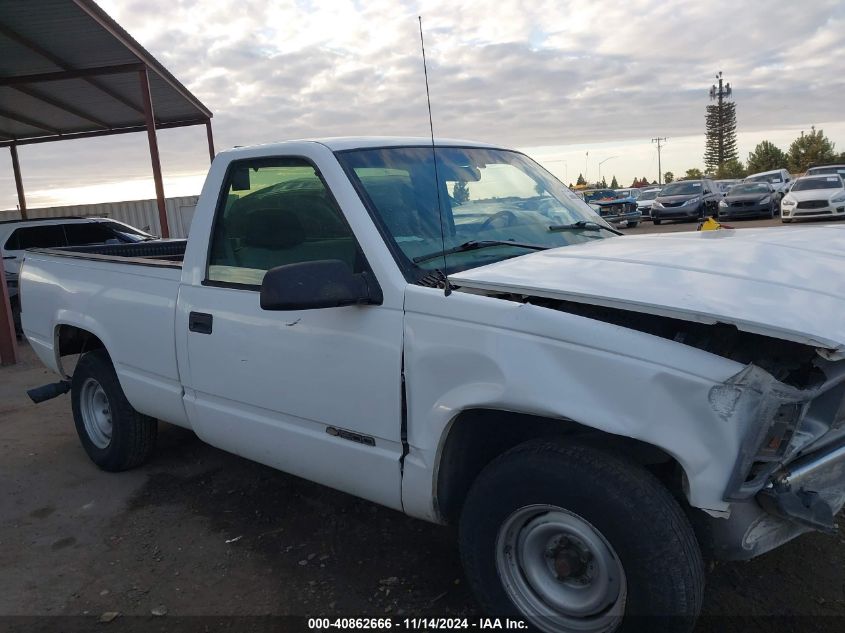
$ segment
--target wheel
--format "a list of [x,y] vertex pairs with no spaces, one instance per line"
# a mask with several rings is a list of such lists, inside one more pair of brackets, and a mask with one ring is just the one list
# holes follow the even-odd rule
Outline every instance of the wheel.
[[639,222],[640,221],[628,221],[626,226],[628,227],[626,228],[635,228],[638,226]]
[[660,218],[654,217],[652,219],[654,225],[657,226],[661,225],[662,220]]
[[105,350],[96,350],[84,354],[78,362],[72,378],[71,401],[75,425],[83,447],[91,460],[103,470],[115,472],[130,469],[147,461],[154,449],[157,433],[157,420],[136,411],[129,403],[120,385],[112,364]]
[[781,218],[781,222],[785,224],[787,223],[791,223],[793,219]]
[[776,204],[772,203],[769,210],[768,219],[772,219],[775,217],[776,213]]
[[691,631],[702,604],[704,572],[700,550],[687,517],[666,488],[645,469],[624,459],[592,448],[543,440],[524,443],[496,459],[480,474],[470,490],[459,523],[461,554],[468,579],[483,610],[492,616],[524,618],[541,631],[593,633],[650,628],[642,616],[660,616],[660,631]]

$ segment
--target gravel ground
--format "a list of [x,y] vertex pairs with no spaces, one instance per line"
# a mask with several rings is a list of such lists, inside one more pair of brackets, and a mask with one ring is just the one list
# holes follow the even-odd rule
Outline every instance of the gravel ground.
[[[120,614],[116,622],[130,623],[134,614],[147,627],[153,612],[174,616],[347,615],[476,615],[476,608],[463,580],[453,529],[426,524],[373,504],[266,468],[207,446],[187,431],[161,423],[158,453],[149,465],[120,475],[101,472],[88,461],[75,435],[68,395],[35,407],[25,396],[24,389],[54,380],[24,344],[20,346],[22,362],[0,372],[0,616],[86,615],[95,618],[112,611]],[[844,630],[845,622],[845,530],[834,536],[810,534],[752,562],[715,565],[709,577],[700,630]],[[20,620],[0,617],[0,629],[31,630],[52,619]],[[659,230],[694,229],[689,225],[662,225]],[[647,223],[636,233],[656,229]]]

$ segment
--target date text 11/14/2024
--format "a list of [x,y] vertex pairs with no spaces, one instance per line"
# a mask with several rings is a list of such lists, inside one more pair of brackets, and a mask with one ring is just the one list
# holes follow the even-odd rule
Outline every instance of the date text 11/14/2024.
[[469,630],[473,629],[482,630],[523,630],[528,628],[527,622],[519,619],[499,618],[394,618],[308,618],[308,630],[341,629],[376,630],[402,629],[411,630],[438,630],[458,629]]

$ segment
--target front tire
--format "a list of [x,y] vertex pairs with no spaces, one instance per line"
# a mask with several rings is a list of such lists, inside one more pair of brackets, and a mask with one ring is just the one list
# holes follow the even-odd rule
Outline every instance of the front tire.
[[[460,545],[465,572],[483,610],[492,616],[524,618],[537,628],[547,632],[607,633],[618,630],[648,630],[658,624],[663,631],[690,631],[703,603],[704,569],[700,551],[688,519],[666,488],[641,466],[593,448],[545,441],[531,441],[512,449],[488,465],[471,487],[460,521]],[[660,616],[658,622],[641,616]]]
[[628,221],[626,225],[628,229],[629,228],[635,228],[638,226],[639,222],[640,221]]
[[146,462],[154,450],[157,434],[157,420],[136,411],[127,400],[106,350],[99,349],[84,354],[77,364],[72,378],[71,401],[75,426],[83,447],[91,460],[103,470],[115,472],[131,469]]
[[654,217],[652,218],[653,224],[653,225],[657,226],[661,225],[662,220],[660,218]]

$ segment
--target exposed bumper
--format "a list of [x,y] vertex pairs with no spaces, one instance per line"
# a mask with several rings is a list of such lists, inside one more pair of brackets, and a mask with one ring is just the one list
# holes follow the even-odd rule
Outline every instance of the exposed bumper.
[[723,560],[748,560],[772,550],[802,534],[814,530],[835,532],[834,518],[845,504],[845,440],[841,440],[801,458],[790,464],[774,475],[771,482],[753,499],[732,504],[730,518],[722,519],[702,515],[695,518],[694,523],[700,540],[714,557]]
[[796,522],[811,528],[830,532],[835,530],[834,516],[840,511],[845,503],[845,439],[799,458],[776,473],[771,482],[757,496],[759,503],[770,513]]
[[825,207],[819,207],[811,209],[801,209],[796,206],[790,207],[782,207],[781,216],[788,219],[809,219],[818,218],[845,217],[845,203],[829,205]]
[[624,212],[620,213],[610,212],[606,214],[602,212],[601,216],[605,221],[613,223],[639,222],[642,218],[642,213],[639,211],[632,211],[630,212]]
[[763,215],[767,216],[771,213],[772,207],[772,203],[767,203],[762,205],[756,204],[746,206],[736,207],[730,206],[726,208],[720,207],[718,213],[718,217],[726,219],[748,217],[757,217]]
[[697,205],[691,205],[675,207],[659,207],[661,208],[652,207],[651,212],[651,217],[661,220],[684,219],[696,219],[700,217],[701,209],[701,204]]

